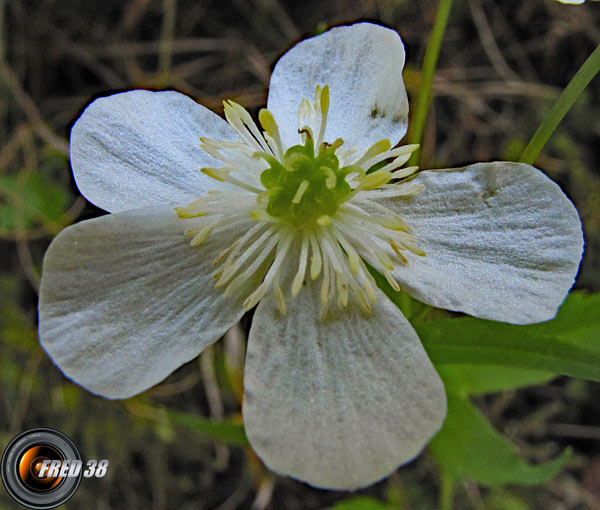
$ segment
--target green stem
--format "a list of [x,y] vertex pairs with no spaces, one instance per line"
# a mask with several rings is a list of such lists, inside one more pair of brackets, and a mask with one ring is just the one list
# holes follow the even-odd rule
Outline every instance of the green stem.
[[440,510],[452,510],[453,505],[454,493],[454,489],[455,487],[453,479],[447,475],[442,475],[441,485],[440,502]]
[[586,87],[594,77],[600,70],[600,44],[587,59],[572,79],[538,128],[519,159],[521,163],[533,164],[544,146],[562,119],[569,110]]
[[[424,127],[431,98],[431,89],[441,46],[453,0],[440,0],[433,28],[428,43],[421,75],[420,90],[411,124],[410,140],[409,143],[414,144],[420,144],[423,136]],[[408,165],[415,165],[419,164],[421,149],[414,151]]]

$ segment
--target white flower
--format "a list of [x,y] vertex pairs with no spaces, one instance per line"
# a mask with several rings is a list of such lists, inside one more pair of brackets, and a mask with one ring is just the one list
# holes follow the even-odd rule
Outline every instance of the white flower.
[[429,304],[493,320],[528,323],[551,319],[574,281],[584,244],[577,211],[555,184],[531,166],[511,163],[478,164],[458,169],[419,172],[402,168],[415,146],[392,148],[406,132],[408,105],[401,74],[405,52],[396,32],[369,23],[333,29],[296,45],[277,63],[271,81],[267,109],[260,112],[261,131],[243,108],[229,101],[224,107],[228,123],[181,93],[133,91],[95,100],[74,125],[71,136],[71,159],[77,186],[90,201],[114,214],[78,223],[57,235],[45,256],[40,297],[40,338],[43,346],[65,375],[94,393],[111,398],[126,398],[148,389],[217,340],[247,310],[259,302],[249,337],[245,371],[244,422],[251,445],[270,468],[320,487],[351,489],[374,483],[417,455],[443,422],[446,410],[444,388],[410,324],[374,283],[363,260],[385,275],[390,283]]
[[[582,4],[587,0],[556,0],[558,1],[565,4]],[[597,0],[591,0],[594,1],[599,1]]]

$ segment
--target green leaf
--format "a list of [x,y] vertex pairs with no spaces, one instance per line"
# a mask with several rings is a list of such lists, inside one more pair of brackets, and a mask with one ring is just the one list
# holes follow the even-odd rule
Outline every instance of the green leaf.
[[248,447],[249,443],[245,433],[243,423],[231,420],[219,420],[209,419],[199,416],[193,414],[170,410],[165,410],[166,415],[172,423],[178,424],[207,437],[220,440],[231,444],[235,444]]
[[527,327],[534,331],[552,335],[573,345],[594,350],[596,352],[600,352],[600,293],[590,294],[583,292],[572,292],[565,301],[559,310],[556,318],[551,321],[532,325]]
[[0,228],[12,231],[31,228],[34,224],[42,224],[56,221],[66,210],[68,197],[65,191],[59,186],[50,182],[43,173],[31,171],[13,175],[0,175]]
[[436,368],[447,389],[459,394],[468,394],[473,396],[519,388],[525,386],[544,383],[556,376],[552,372],[495,365],[440,364]]
[[538,128],[518,161],[529,164],[533,164],[547,141],[553,133],[560,122],[570,109],[583,91],[600,70],[600,46],[599,44],[573,77],[559,98],[548,113]]
[[[431,91],[439,54],[444,36],[453,0],[440,0],[438,6],[434,23],[427,45],[421,77],[421,81],[419,89],[419,93],[411,122],[409,137],[410,143],[421,144],[428,111],[431,101]],[[420,164],[420,149],[414,152],[409,161],[409,165],[415,165]]]
[[494,365],[538,370],[598,381],[600,381],[600,295],[588,296],[575,292],[567,300],[554,320],[545,323],[523,326],[513,325],[471,318],[444,319],[418,324],[415,327],[433,363],[437,365],[451,364]]
[[516,447],[494,429],[476,407],[466,397],[448,392],[448,413],[443,428],[434,438],[430,444],[431,449],[446,475],[457,480],[470,478],[481,484],[493,487],[509,483],[523,485],[534,485],[544,483],[554,477],[563,467],[571,453],[567,450],[553,460],[536,466],[529,465],[517,454]]
[[242,421],[226,420],[216,420],[207,418],[186,412],[170,410],[163,407],[156,407],[142,403],[138,400],[132,399],[126,403],[126,406],[131,413],[160,423],[170,423],[182,426],[199,434],[206,437],[223,441],[230,444],[235,444],[248,447],[249,443],[245,433]]
[[356,497],[339,502],[332,507],[329,508],[332,510],[393,510],[393,508],[390,504],[383,503],[371,497]]

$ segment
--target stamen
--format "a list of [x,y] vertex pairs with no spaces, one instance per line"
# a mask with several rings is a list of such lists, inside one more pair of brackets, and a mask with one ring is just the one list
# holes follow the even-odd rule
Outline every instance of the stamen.
[[420,184],[398,183],[400,184],[385,184],[376,190],[363,190],[359,191],[361,197],[366,198],[385,198],[409,196],[417,194],[424,188],[424,185]]
[[[298,130],[301,135],[302,143],[306,144],[308,136],[312,140],[314,140],[312,125],[314,122],[316,115],[315,108],[305,97],[300,103],[298,113]],[[306,121],[308,116],[308,124]]]
[[224,167],[222,168],[202,168],[201,171],[208,176],[219,181],[227,182],[241,188],[256,194],[261,194],[265,191],[250,185],[230,175],[231,169]]
[[400,156],[396,158],[391,162],[379,169],[379,171],[390,171],[390,172],[396,169],[401,167],[403,165],[409,160],[411,156],[410,154],[405,154],[407,155]]
[[259,150],[263,150],[270,153],[270,149],[266,143],[248,112],[240,105],[232,101],[224,101],[224,112],[227,120],[230,124],[249,144]]
[[309,238],[311,247],[311,251],[312,255],[311,260],[310,275],[312,280],[316,279],[320,273],[322,269],[322,259],[319,246],[315,235],[313,232],[309,232]]
[[275,258],[268,271],[263,281],[255,291],[244,301],[243,305],[246,310],[250,310],[252,308],[262,299],[271,286],[273,280],[277,277],[280,267],[283,262],[291,244],[293,237],[283,234],[283,240],[279,241]]
[[382,169],[369,174],[365,175],[362,180],[360,184],[358,189],[370,190],[378,188],[387,183],[392,177],[392,173],[388,171]]
[[[232,279],[244,263],[247,260],[267,241],[263,249],[260,254],[256,259],[257,260],[264,258],[277,243],[278,239],[273,229],[270,229],[265,232],[255,241],[245,251],[231,266],[226,268],[216,285],[217,288],[224,286]],[[231,257],[227,260],[231,260],[232,256]]]
[[285,152],[283,148],[279,130],[277,123],[274,118],[271,112],[267,109],[261,109],[259,113],[259,120],[263,128],[272,138],[276,146],[277,150],[277,154],[278,159],[282,160]]
[[301,289],[304,279],[306,270],[308,251],[309,244],[308,237],[305,231],[302,236],[302,241],[298,270],[294,278],[292,285],[291,292],[293,298],[298,294]]
[[407,177],[417,172],[419,168],[418,166],[412,166],[410,167],[406,167],[406,168],[394,171],[392,175],[394,179],[399,179]]
[[327,308],[329,300],[329,291],[330,277],[329,273],[330,271],[329,264],[325,264],[323,272],[323,279],[321,287],[321,299],[322,307],[323,311],[322,316]]
[[260,267],[270,255],[278,241],[277,235],[274,235],[252,263],[240,274],[233,279],[224,292],[224,296],[227,297],[232,294],[245,284],[248,280],[254,276]]
[[334,232],[335,238],[340,244],[345,251],[347,255],[350,269],[352,273],[356,275],[358,273],[360,265],[360,258],[358,254],[351,244],[347,241],[345,237],[337,228]]
[[390,141],[387,139],[382,139],[371,146],[364,154],[360,159],[353,163],[353,166],[361,166],[367,161],[379,154],[385,152],[389,150],[391,145]]
[[208,225],[200,229],[190,242],[190,246],[199,246],[202,242],[208,238],[211,233],[216,227],[212,225]]
[[384,275],[387,281],[390,285],[394,291],[399,292],[400,290],[400,286],[391,273],[390,270],[386,269],[384,271]]
[[419,144],[410,144],[402,146],[383,152],[364,162],[364,167],[368,169],[369,168],[378,163],[387,159],[394,158],[405,155],[410,155],[419,148]]
[[225,182],[226,178],[231,170],[232,169],[225,167],[220,168],[201,168],[201,172],[210,177],[216,180],[221,182]]
[[279,284],[279,278],[277,278],[274,284],[274,293],[280,312],[283,316],[287,315],[287,307],[283,292]]
[[388,239],[390,245],[393,249],[396,254],[404,264],[408,264],[408,259],[401,253],[400,248],[396,242],[392,239]]
[[336,271],[336,283],[338,294],[338,307],[341,309],[345,308],[348,304],[348,281],[345,275],[340,271]]
[[[325,321],[330,303],[335,302],[342,310],[352,300],[368,313],[377,299],[376,284],[363,259],[367,260],[383,274],[393,289],[401,289],[392,272],[411,261],[406,255],[407,251],[424,256],[410,227],[397,213],[376,201],[381,198],[410,196],[422,190],[422,185],[401,180],[416,173],[419,167],[401,168],[418,145],[408,145],[392,149],[389,139],[380,140],[365,150],[342,147],[342,138],[328,144],[325,140],[330,102],[329,85],[318,85],[313,102],[302,98],[298,111],[298,124],[302,145],[284,146],[279,127],[272,113],[266,108],[259,112],[257,125],[245,109],[232,101],[224,102],[225,118],[240,137],[240,141],[220,141],[200,137],[201,147],[209,156],[223,163],[222,167],[200,169],[208,177],[237,186],[239,191],[217,191],[176,210],[180,218],[195,219],[185,233],[191,246],[198,246],[211,235],[218,236],[222,227],[238,228],[244,233],[218,254],[213,261],[215,286],[224,289],[224,296],[230,296],[245,287],[243,304],[246,309],[253,308],[270,290],[282,316],[288,312],[285,293],[280,284],[284,264],[298,264],[290,286],[291,297],[295,298],[302,290],[306,277],[314,280],[321,276],[321,317]],[[381,167],[369,173],[375,164]]]
[[[322,143],[325,132],[329,107],[329,89],[328,85],[325,85],[320,93],[319,104],[321,116],[318,136],[315,144],[315,148],[319,147]],[[319,95],[317,87],[317,96]]]
[[178,217],[183,218],[194,218],[207,215],[208,214],[205,210],[205,203],[202,199],[193,202],[186,206],[180,207],[175,207]]

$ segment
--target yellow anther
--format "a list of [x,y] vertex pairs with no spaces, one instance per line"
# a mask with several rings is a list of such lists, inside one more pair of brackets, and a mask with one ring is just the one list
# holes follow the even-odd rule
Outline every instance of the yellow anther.
[[388,171],[379,170],[369,174],[365,175],[362,180],[360,187],[361,189],[368,190],[375,189],[388,182],[392,177],[392,173]]
[[283,316],[287,315],[287,307],[283,292],[279,285],[276,285],[274,289],[274,293],[280,312]]
[[259,121],[264,130],[268,133],[272,135],[279,132],[278,126],[271,112],[268,109],[264,108],[259,111]]
[[198,200],[186,206],[174,208],[179,218],[194,218],[207,215],[205,211],[205,205],[202,200]]
[[350,269],[352,274],[356,275],[358,273],[360,266],[360,259],[357,252],[355,250],[348,253],[348,260]]
[[274,221],[273,217],[272,217],[268,214],[266,210],[262,209],[254,209],[249,214],[250,218],[256,221]]
[[376,218],[377,223],[386,228],[392,230],[411,233],[413,230],[400,216],[386,217],[385,216]]
[[400,287],[398,283],[390,272],[389,270],[385,269],[384,271],[384,275],[388,283],[389,283],[393,290],[397,292],[400,291]]
[[372,145],[358,161],[354,165],[360,165],[365,162],[377,155],[389,150],[391,146],[391,142],[387,139],[382,139]]
[[320,104],[323,115],[327,115],[329,108],[329,86],[325,85],[321,91]]
[[223,168],[201,168],[201,172],[210,177],[216,180],[223,182],[225,182],[225,180],[224,176],[225,176],[230,172],[224,171],[223,172]]
[[331,225],[332,222],[330,217],[327,215],[321,215],[316,221],[318,225],[323,226],[327,226]]
[[388,239],[390,246],[391,246],[398,257],[404,264],[408,263],[408,259],[401,253],[400,248],[396,242],[392,239]]

